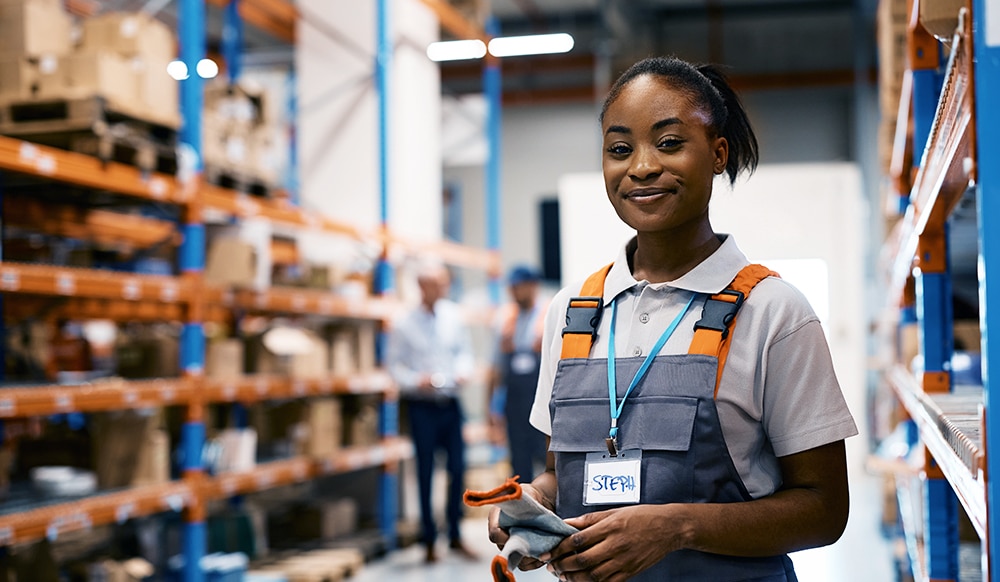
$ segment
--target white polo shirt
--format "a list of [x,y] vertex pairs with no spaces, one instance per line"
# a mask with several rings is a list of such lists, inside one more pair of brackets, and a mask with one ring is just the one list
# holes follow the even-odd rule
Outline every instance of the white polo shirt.
[[[752,290],[738,313],[716,401],[723,431],[731,456],[750,494],[757,499],[771,494],[782,485],[778,458],[855,436],[858,431],[836,378],[828,345],[819,320],[801,292],[780,278],[768,277]],[[605,307],[591,351],[591,358],[607,358],[611,300],[617,297],[616,357],[645,356],[675,316],[685,307],[692,294],[714,294],[722,291],[749,262],[730,235],[720,235],[724,243],[708,258],[677,280],[654,284],[633,279],[627,260],[636,248],[635,238],[624,246],[605,280],[603,296]],[[583,280],[562,289],[552,300],[545,320],[540,377],[530,421],[541,432],[551,436],[549,403],[560,355],[568,299],[579,295]],[[687,353],[694,334],[693,326],[701,316],[702,301],[698,298],[659,354],[668,355]]]

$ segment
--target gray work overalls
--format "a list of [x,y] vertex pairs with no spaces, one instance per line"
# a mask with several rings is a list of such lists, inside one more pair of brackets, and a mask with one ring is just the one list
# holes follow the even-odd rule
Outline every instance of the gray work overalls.
[[[647,374],[630,395],[619,420],[620,433],[619,450],[642,449],[640,504],[743,502],[752,500],[736,469],[726,444],[714,399],[719,359],[711,354],[657,355]],[[549,407],[552,420],[551,452],[555,453],[558,488],[556,514],[566,519],[613,506],[584,506],[584,463],[588,453],[606,451],[609,422],[607,359],[573,358],[559,360]],[[690,550],[672,552],[654,566],[631,579],[636,581],[793,582],[797,580],[788,556],[749,558],[719,555]],[[621,398],[644,358],[616,358],[617,396]]]

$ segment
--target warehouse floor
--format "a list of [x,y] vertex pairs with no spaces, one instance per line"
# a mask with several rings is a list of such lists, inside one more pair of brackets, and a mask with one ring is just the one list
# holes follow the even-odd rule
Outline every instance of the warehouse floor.
[[[897,579],[893,558],[893,544],[883,536],[880,530],[881,512],[881,479],[862,473],[851,476],[852,498],[851,514],[847,530],[841,540],[832,546],[792,554],[800,582],[888,582]],[[470,562],[447,552],[444,540],[439,545],[440,562],[425,566],[423,547],[417,544],[395,552],[382,559],[368,564],[351,582],[436,582],[457,580],[470,581],[490,579],[488,563],[497,550],[487,539],[485,519],[469,517],[463,524],[464,540],[481,555],[479,562]],[[532,572],[517,572],[518,582],[553,580],[552,576],[543,570]]]

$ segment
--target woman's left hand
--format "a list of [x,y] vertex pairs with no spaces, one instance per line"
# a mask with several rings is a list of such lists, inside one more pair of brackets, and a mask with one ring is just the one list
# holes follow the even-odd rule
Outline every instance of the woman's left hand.
[[566,538],[547,555],[541,557],[548,564],[547,569],[561,580],[572,581],[614,581],[625,580],[657,563],[669,553],[682,547],[682,533],[670,519],[672,505],[638,505],[585,514],[565,521],[581,531]]

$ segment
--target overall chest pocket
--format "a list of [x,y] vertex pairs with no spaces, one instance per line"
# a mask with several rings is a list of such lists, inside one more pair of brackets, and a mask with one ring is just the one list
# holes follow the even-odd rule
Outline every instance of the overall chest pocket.
[[[631,396],[626,403],[619,421],[619,448],[652,451],[684,452],[690,449],[698,407],[698,398],[675,396],[653,396],[641,397]],[[579,453],[603,451],[611,424],[610,404],[608,398],[583,398],[552,401],[552,433],[550,451],[560,453]]]

